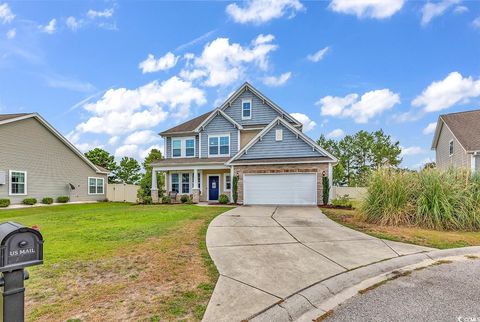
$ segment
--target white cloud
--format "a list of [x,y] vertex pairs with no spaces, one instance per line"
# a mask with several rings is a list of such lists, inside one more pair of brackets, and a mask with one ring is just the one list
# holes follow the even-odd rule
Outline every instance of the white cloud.
[[113,136],[108,140],[108,144],[111,145],[116,145],[118,142],[120,138],[119,136]]
[[290,78],[291,76],[291,72],[287,72],[275,77],[277,76],[270,76],[264,77],[263,82],[265,85],[275,87],[284,85]]
[[98,11],[90,9],[87,13],[87,16],[92,19],[99,18],[109,18],[113,16],[114,10],[113,8],[109,8],[111,9],[106,9],[102,11]]
[[82,26],[83,22],[82,20],[79,20],[72,16],[70,16],[66,19],[66,23],[65,21],[67,27],[72,30],[75,31],[77,30]]
[[145,149],[140,149],[139,154],[139,155],[142,160],[146,158],[152,149],[156,149],[160,151],[163,155],[164,147],[163,149],[163,145],[152,145]]
[[131,134],[125,139],[124,144],[136,144],[138,145],[151,143],[159,140],[160,139],[159,135],[154,132],[155,131],[147,130],[141,130],[143,131],[138,131]]
[[3,24],[10,23],[15,17],[15,16],[11,10],[11,9],[7,3],[2,3],[4,4],[0,4],[0,20]]
[[59,88],[66,89],[79,92],[92,92],[96,88],[90,83],[56,74],[43,75],[43,76],[48,86],[54,88]]
[[126,157],[131,157],[135,158],[137,157],[139,152],[139,148],[137,145],[133,144],[129,144],[127,145],[123,145],[119,147],[115,150],[114,154],[117,158]]
[[235,22],[244,24],[248,23],[259,24],[265,23],[273,19],[280,18],[288,13],[290,19],[299,11],[304,10],[304,7],[299,0],[249,0],[245,2],[243,8],[234,3],[229,4],[226,8],[227,13]]
[[477,18],[473,20],[472,24],[475,28],[479,28],[480,30],[480,16],[478,17]]
[[251,45],[244,47],[237,43],[230,43],[229,38],[218,38],[206,45],[203,50],[201,55],[194,58],[190,55],[186,67],[181,71],[180,76],[187,80],[203,79],[203,85],[211,87],[222,85],[227,86],[238,80],[243,78],[248,65],[246,64],[251,64],[258,70],[265,71],[268,67],[270,53],[277,49],[277,45],[273,44],[274,36],[260,34],[257,38],[252,41]]
[[446,11],[449,8],[454,5],[459,3],[461,1],[459,0],[442,0],[444,1],[436,2],[429,2],[425,4],[422,8],[422,16],[421,23],[422,25],[426,25],[435,17],[443,15]]
[[94,115],[87,120],[77,125],[77,131],[81,132],[104,133],[112,135],[116,135],[154,127],[166,119],[168,115],[179,118],[185,118],[189,116],[190,112],[190,108],[191,104],[202,105],[206,103],[205,93],[201,90],[193,86],[191,82],[182,80],[175,76],[163,82],[154,81],[135,89],[131,89],[121,88],[108,90],[99,100],[93,103],[88,103],[84,105],[84,109]]
[[307,58],[309,60],[313,62],[317,62],[323,59],[323,58],[330,49],[328,46],[324,48],[319,50],[313,54],[308,55]]
[[461,14],[465,13],[469,11],[468,7],[460,5],[455,7],[454,12],[456,14]]
[[367,123],[369,119],[384,112],[385,111],[400,103],[400,98],[399,94],[393,92],[388,89],[383,89],[379,90],[375,90],[364,93],[359,99],[359,94],[351,93],[344,97],[338,97],[328,96],[324,97],[315,103],[315,104],[321,108],[321,114],[325,116],[350,117],[357,123]]
[[366,17],[370,18],[383,19],[391,17],[403,7],[405,0],[332,0],[330,3],[329,8],[334,11],[339,13],[350,14],[356,15],[358,18],[362,18]]
[[8,30],[6,34],[7,38],[7,39],[11,39],[15,38],[16,34],[16,30],[17,29],[13,28],[9,30]]
[[142,73],[147,73],[156,72],[162,70],[167,70],[173,68],[176,64],[178,62],[179,56],[175,56],[172,52],[168,52],[163,56],[157,59],[155,59],[154,55],[150,54],[148,55],[147,59],[143,61],[139,64],[139,68],[142,69]]
[[424,133],[422,134],[428,135],[434,133],[436,129],[437,122],[434,122],[430,123],[424,128],[422,132]]
[[401,147],[401,156],[416,155],[421,154],[425,152],[421,147],[417,146],[413,146],[409,147]]
[[303,124],[303,132],[307,132],[312,130],[316,127],[317,123],[312,120],[305,114],[301,113],[291,113],[290,115]]
[[422,107],[425,112],[436,112],[445,109],[447,109],[458,103],[465,103],[469,102],[469,99],[480,96],[480,79],[475,79],[471,77],[464,77],[458,72],[452,72],[443,80],[433,82],[418,96],[412,101],[412,105],[418,107]]
[[51,19],[48,24],[44,26],[40,26],[40,29],[41,31],[49,34],[53,34],[56,30],[56,19],[54,18],[55,19]]
[[339,138],[345,136],[345,132],[341,129],[337,128],[339,129],[335,129],[327,134],[327,138]]

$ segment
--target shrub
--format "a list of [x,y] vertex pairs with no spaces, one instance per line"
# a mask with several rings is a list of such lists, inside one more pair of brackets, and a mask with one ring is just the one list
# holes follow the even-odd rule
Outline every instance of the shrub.
[[0,207],[8,207],[10,204],[10,199],[0,199]]
[[369,182],[366,199],[361,208],[361,214],[367,222],[391,225],[413,225],[424,228],[442,230],[446,229],[455,230],[480,230],[480,179],[478,175],[471,175],[470,171],[450,169],[446,171],[435,169],[427,169],[417,173],[395,171],[391,170],[380,170],[373,172]]
[[239,177],[234,175],[233,180],[232,192],[233,202],[236,204],[238,200],[238,183]]
[[353,205],[351,201],[350,200],[348,195],[343,195],[345,196],[341,196],[332,200],[332,205],[336,207],[353,208]]
[[142,199],[142,203],[148,205],[152,204],[152,197],[150,196],[143,196]]
[[171,198],[168,196],[163,196],[161,200],[163,204],[167,204],[171,203]]
[[59,196],[56,201],[59,203],[66,203],[70,201],[68,200],[70,200],[68,196]]
[[180,199],[181,202],[183,203],[187,203],[189,201],[190,197],[188,196],[189,195],[183,194]]
[[229,201],[229,197],[225,194],[221,194],[219,197],[218,202],[219,200],[219,203],[223,204],[227,204]]
[[53,198],[49,197],[45,197],[42,199],[42,203],[45,204],[52,204],[53,202]]
[[322,179],[322,200],[324,205],[327,205],[329,200],[329,196],[330,188],[329,179],[327,176],[323,176]]
[[23,204],[28,205],[33,205],[37,203],[37,200],[34,198],[26,198],[23,200]]

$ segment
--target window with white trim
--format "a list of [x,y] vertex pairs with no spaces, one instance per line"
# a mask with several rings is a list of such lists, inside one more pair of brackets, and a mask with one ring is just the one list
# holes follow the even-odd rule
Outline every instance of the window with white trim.
[[179,185],[179,174],[177,173],[172,173],[171,176],[171,191],[179,193],[180,192]]
[[190,192],[190,174],[188,173],[182,173],[182,193],[185,194],[189,194]]
[[190,137],[186,138],[172,138],[172,158],[189,157],[194,157],[195,155],[195,138],[193,137]]
[[252,104],[251,100],[242,100],[242,120],[251,119],[252,117]]
[[450,142],[449,140],[449,156],[452,156],[454,152],[454,144],[452,139]]
[[278,141],[282,141],[283,139],[283,130],[281,129],[277,129],[275,132],[275,140]]
[[217,136],[209,136],[209,156],[229,156],[230,154],[230,136],[228,135],[219,135]]
[[10,170],[9,173],[9,194],[12,195],[26,195],[27,193],[27,173],[26,171],[22,171]]
[[230,174],[225,174],[224,177],[224,190],[226,191],[230,191],[231,189],[231,178]]
[[92,195],[93,194],[104,194],[104,178],[93,177],[89,177],[88,180],[88,194]]

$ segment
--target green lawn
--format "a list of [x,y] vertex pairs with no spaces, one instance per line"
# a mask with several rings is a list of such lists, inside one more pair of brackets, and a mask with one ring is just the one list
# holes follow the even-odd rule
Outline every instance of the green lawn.
[[211,261],[206,253],[204,237],[208,223],[217,215],[229,209],[224,207],[201,207],[193,205],[166,205],[144,206],[119,203],[96,203],[32,208],[0,211],[0,221],[15,221],[28,226],[37,225],[44,237],[44,266],[30,267],[31,278],[27,283],[27,312],[29,320],[53,320],[64,321],[71,318],[89,320],[101,318],[115,320],[131,319],[138,320],[171,320],[181,318],[196,320],[201,318],[217,276]]

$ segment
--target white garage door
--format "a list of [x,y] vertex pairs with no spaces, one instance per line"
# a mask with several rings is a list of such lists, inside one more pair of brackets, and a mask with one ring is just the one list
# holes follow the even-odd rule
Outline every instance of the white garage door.
[[244,204],[254,205],[255,204],[294,205],[315,205],[317,195],[316,174],[308,173],[297,173],[293,174],[244,174]]

